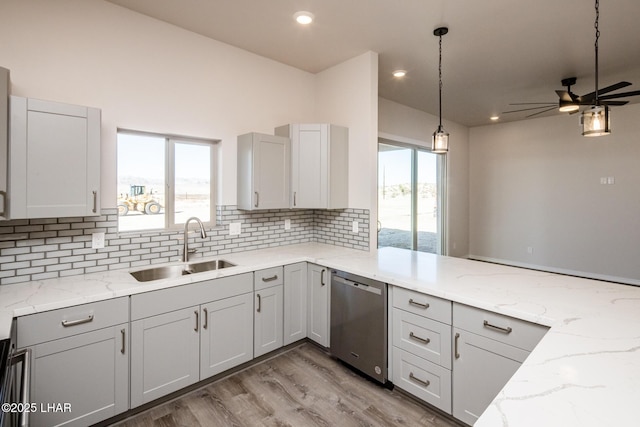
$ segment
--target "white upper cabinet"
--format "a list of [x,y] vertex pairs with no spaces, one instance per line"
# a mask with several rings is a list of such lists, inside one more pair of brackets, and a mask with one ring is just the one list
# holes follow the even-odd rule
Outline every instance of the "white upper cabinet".
[[291,143],[288,137],[275,136],[257,133],[250,133],[238,136],[237,157],[237,200],[238,209],[249,210],[289,208],[290,181],[290,165]]
[[340,126],[327,124],[291,124],[275,128],[276,135],[290,137],[292,146],[291,167],[291,184],[290,207],[295,208],[316,209],[339,209],[348,207],[348,128]]
[[8,201],[10,218],[37,218],[99,215],[100,204],[100,136],[101,114],[100,109],[11,96],[10,102],[9,183]]

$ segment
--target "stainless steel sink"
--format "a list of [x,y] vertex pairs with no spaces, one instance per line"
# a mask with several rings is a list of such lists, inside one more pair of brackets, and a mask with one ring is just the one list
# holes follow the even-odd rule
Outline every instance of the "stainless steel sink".
[[162,266],[130,272],[130,273],[138,282],[144,282],[158,280],[162,279],[179,277],[185,275],[204,272],[231,267],[236,266],[234,264],[222,259],[217,259],[215,260],[177,265],[166,266]]

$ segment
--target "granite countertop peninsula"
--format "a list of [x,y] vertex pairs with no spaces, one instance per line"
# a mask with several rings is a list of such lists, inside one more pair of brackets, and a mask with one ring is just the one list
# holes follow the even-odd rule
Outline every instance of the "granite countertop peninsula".
[[321,244],[308,243],[220,256],[238,266],[231,268],[139,284],[126,270],[120,270],[10,285],[0,286],[0,339],[8,336],[12,318],[50,310],[140,293],[282,265],[305,261],[343,270],[405,288],[548,326],[550,330],[476,423],[478,427],[511,426],[577,426],[634,425],[638,423],[634,404],[640,401],[640,287],[612,283],[392,248],[384,248],[372,253]]

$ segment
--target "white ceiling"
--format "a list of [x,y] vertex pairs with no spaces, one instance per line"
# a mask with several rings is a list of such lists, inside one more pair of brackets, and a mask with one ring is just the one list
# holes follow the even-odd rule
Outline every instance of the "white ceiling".
[[[557,101],[556,89],[563,89],[560,79],[573,76],[579,78],[572,91],[583,94],[594,91],[594,22],[595,16],[594,1],[584,0],[254,0],[108,0],[114,3],[192,31],[312,73],[318,72],[370,50],[379,52],[379,96],[437,115],[438,111],[438,39],[432,31],[439,26],[449,26],[449,34],[443,37],[443,118],[469,126],[487,124],[491,115],[512,109],[508,103]],[[635,84],[621,91],[640,90],[640,0],[602,0],[600,7],[599,79],[601,88],[625,79]],[[303,27],[295,23],[292,17],[300,9],[314,12],[316,19],[312,25]],[[524,119],[527,113],[501,114],[501,121]],[[394,69],[407,69],[409,74],[401,81],[390,76]],[[628,99],[638,103],[640,97]],[[562,114],[554,111],[544,115]]]

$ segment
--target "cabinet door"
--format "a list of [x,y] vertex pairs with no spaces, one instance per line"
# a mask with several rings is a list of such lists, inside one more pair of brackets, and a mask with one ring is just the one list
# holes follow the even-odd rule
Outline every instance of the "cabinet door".
[[10,181],[10,218],[32,218],[99,215],[100,164],[100,111],[92,108],[17,97],[11,97]]
[[289,208],[290,178],[290,139],[268,135],[256,134],[253,145],[253,166],[254,170],[253,179],[255,196],[254,206],[259,209]]
[[307,263],[304,262],[295,264],[284,266],[284,346],[304,338],[307,336]]
[[520,366],[529,353],[524,350],[501,343],[454,327],[453,398],[453,416],[458,419],[470,425],[474,424],[498,393]]
[[256,291],[255,294],[254,331],[254,358],[282,347],[283,343],[283,286],[282,285]]
[[308,264],[308,303],[307,307],[308,319],[308,329],[307,336],[317,343],[325,347],[329,347],[329,308],[330,286],[330,273],[329,269],[318,265]]
[[131,406],[136,407],[199,381],[199,307],[196,306],[132,322],[131,363]]
[[251,360],[253,356],[253,292],[205,304],[201,306],[202,325],[201,336],[200,379],[204,379]]
[[328,168],[327,158],[328,150],[327,125],[313,124],[291,124],[292,138],[292,207],[299,208],[326,208],[327,204],[328,176],[327,178]]
[[[128,384],[129,370],[128,324],[123,324],[36,345],[32,347],[31,361],[32,365],[31,378],[31,401],[39,406],[37,411],[30,414],[30,425],[35,427],[40,426],[84,426],[93,424],[128,410],[129,390]],[[72,411],[47,411],[51,404],[70,404]]]

